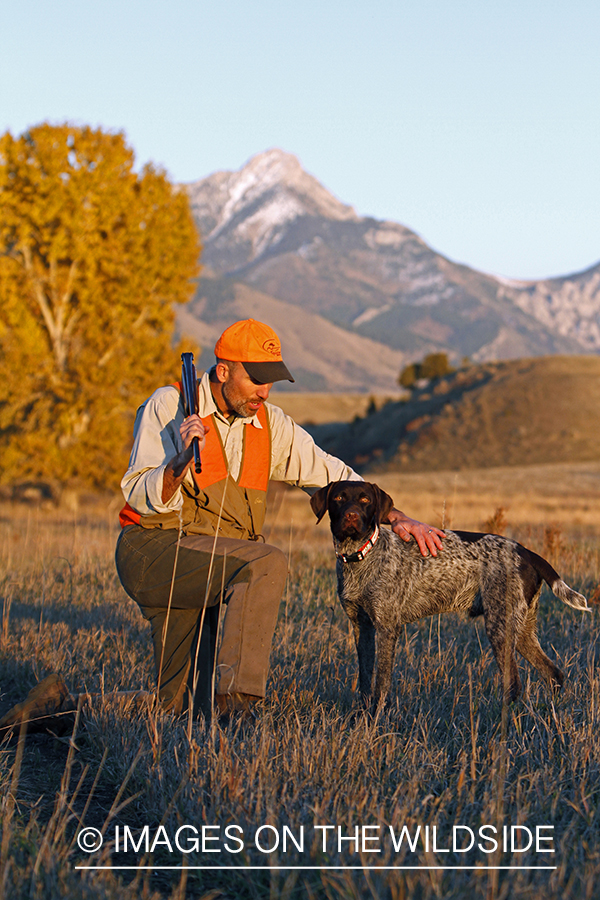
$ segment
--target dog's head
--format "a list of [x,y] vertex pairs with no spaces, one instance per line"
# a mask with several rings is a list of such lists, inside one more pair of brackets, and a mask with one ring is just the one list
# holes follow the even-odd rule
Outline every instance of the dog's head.
[[331,483],[317,491],[311,498],[311,507],[319,522],[329,511],[332,533],[339,542],[349,538],[359,540],[372,532],[374,525],[385,521],[394,504],[392,498],[375,484],[358,481],[342,481]]

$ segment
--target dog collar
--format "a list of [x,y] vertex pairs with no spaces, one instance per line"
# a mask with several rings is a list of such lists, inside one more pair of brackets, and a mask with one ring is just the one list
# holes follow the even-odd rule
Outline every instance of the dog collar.
[[379,526],[376,523],[375,528],[373,533],[362,547],[352,554],[344,554],[336,552],[336,556],[345,563],[357,562],[363,560],[365,557],[371,550],[379,538],[380,532]]

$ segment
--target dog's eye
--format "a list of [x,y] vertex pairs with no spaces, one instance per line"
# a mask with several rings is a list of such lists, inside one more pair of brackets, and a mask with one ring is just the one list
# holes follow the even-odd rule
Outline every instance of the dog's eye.
[[344,498],[342,495],[338,495],[333,498],[333,502],[339,503],[343,502]]
[[359,498],[359,502],[362,503],[369,503],[370,501],[370,499],[366,496],[362,496]]

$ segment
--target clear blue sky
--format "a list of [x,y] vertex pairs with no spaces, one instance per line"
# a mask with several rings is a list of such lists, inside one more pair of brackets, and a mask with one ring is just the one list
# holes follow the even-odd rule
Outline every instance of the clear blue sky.
[[125,131],[140,163],[151,160],[163,165],[175,181],[194,181],[219,169],[237,169],[253,154],[274,146],[297,154],[305,168],[360,213],[396,220],[416,230],[433,247],[453,259],[490,272],[518,278],[544,277],[584,269],[600,260],[600,2],[594,0],[248,0],[37,0],[2,5],[0,64],[0,128],[16,134],[39,121],[88,123]]

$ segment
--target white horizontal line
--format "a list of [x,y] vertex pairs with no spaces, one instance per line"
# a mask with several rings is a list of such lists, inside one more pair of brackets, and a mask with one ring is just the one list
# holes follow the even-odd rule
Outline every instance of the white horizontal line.
[[217,871],[260,870],[387,870],[403,871],[408,870],[466,870],[473,871],[506,870],[510,871],[531,870],[545,870],[550,871],[555,870],[558,866],[485,866],[481,865],[469,866],[290,866],[162,866],[158,865],[146,866],[117,866],[75,866],[75,870],[175,870],[179,871],[186,870],[213,870]]

